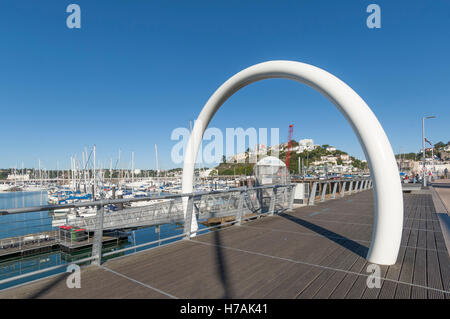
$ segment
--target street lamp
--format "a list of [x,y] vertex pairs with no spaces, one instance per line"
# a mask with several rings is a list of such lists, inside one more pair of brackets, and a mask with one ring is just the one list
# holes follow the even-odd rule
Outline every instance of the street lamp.
[[435,116],[425,116],[427,117],[422,117],[422,140],[423,158],[423,186],[425,187],[427,186],[425,170],[426,165],[426,161],[425,142],[425,127],[424,125],[425,119],[432,119],[437,117]]

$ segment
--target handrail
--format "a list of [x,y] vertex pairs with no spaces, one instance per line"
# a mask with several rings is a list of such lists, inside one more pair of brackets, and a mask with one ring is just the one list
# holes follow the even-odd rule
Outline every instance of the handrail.
[[60,209],[84,207],[97,206],[103,206],[107,205],[124,203],[144,201],[159,199],[169,199],[176,198],[193,196],[210,195],[242,191],[249,190],[273,188],[285,187],[288,185],[268,185],[264,186],[259,186],[250,188],[246,187],[242,187],[234,188],[227,190],[220,190],[196,192],[179,194],[174,194],[155,196],[149,196],[134,198],[104,200],[82,202],[78,203],[54,205],[44,205],[31,207],[8,209],[4,209],[0,210],[0,215],[6,215],[22,213],[27,213]]

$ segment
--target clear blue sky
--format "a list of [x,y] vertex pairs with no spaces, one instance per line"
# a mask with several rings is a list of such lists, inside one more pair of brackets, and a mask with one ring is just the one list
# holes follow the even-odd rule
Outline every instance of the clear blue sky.
[[[58,159],[61,167],[67,167],[70,155],[77,154],[80,159],[83,147],[97,144],[99,161],[116,159],[118,148],[122,149],[123,166],[130,162],[131,151],[135,151],[136,167],[155,168],[154,143],[158,144],[160,168],[171,168],[170,151],[175,142],[170,140],[171,131],[177,127],[189,127],[189,120],[195,119],[209,96],[228,78],[245,67],[268,60],[281,59],[302,61],[326,69],[350,85],[370,106],[384,127],[395,152],[418,151],[421,141],[421,116],[432,114],[438,118],[427,122],[427,138],[434,142],[450,140],[450,0],[394,1],[374,1],[351,0],[341,1],[259,0],[239,1],[223,0],[196,1],[138,0],[104,1],[80,0],[28,1],[5,0],[0,2],[0,167],[12,167],[23,162],[26,167],[36,167],[39,158],[45,168],[55,168]],[[294,124],[294,139],[312,138],[319,144],[331,144],[363,159],[361,147],[342,115],[322,96],[310,88],[287,80],[266,80],[247,87],[231,98],[216,115],[210,125],[223,129],[227,127],[279,127],[282,141],[287,139],[289,124]],[[66,28],[66,8],[71,2],[81,6],[82,28],[78,30]],[[381,29],[367,29],[366,24],[366,6],[375,2],[381,6]]]

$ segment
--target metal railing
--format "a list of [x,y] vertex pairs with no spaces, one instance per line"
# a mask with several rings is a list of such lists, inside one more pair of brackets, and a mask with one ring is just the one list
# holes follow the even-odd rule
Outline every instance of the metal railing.
[[309,183],[310,189],[306,203],[308,205],[314,205],[315,201],[317,200],[321,202],[325,201],[327,199],[335,199],[338,197],[344,197],[345,195],[349,195],[373,188],[372,181],[370,178],[359,178],[357,179],[347,179],[325,180],[314,181]]
[[[246,220],[276,213],[292,208],[294,185],[270,185],[251,188],[242,187],[226,190],[207,192],[198,192],[186,194],[166,195],[156,197],[144,197],[124,199],[105,200],[58,205],[48,205],[4,210],[0,210],[0,217],[26,213],[48,211],[82,207],[96,207],[97,213],[93,217],[77,218],[68,221],[69,225],[75,229],[83,228],[86,232],[83,236],[74,238],[70,234],[66,235],[59,229],[27,235],[13,237],[0,240],[0,253],[4,250],[11,252],[11,248],[17,248],[15,252],[27,246],[31,249],[38,244],[46,245],[50,242],[70,248],[76,247],[82,244],[91,246],[91,253],[89,257],[35,271],[25,273],[0,280],[0,285],[63,268],[73,263],[77,264],[89,262],[100,264],[104,258],[149,247],[153,245],[159,245],[181,239],[189,240],[194,233],[200,234],[218,227],[234,224],[238,225]],[[129,247],[117,249],[103,253],[104,231],[117,230],[136,230],[151,227],[158,229],[158,239],[139,243],[134,240]],[[111,212],[105,210],[105,206],[129,203],[151,201],[160,201],[139,207],[133,207]],[[194,215],[201,226],[196,232],[192,232],[190,226]],[[164,231],[164,225],[178,225],[179,227]],[[187,212],[193,212],[184,214],[186,205],[182,202],[187,201]]]
[[[67,263],[41,269],[3,279],[0,278],[0,286],[17,280],[67,267],[71,264],[92,263],[101,264],[102,260],[126,253],[146,249],[163,244],[167,244],[180,239],[188,240],[195,234],[201,234],[223,226],[238,225],[247,220],[268,216],[292,209],[294,201],[296,184],[259,186],[251,188],[243,187],[217,191],[183,194],[165,195],[156,197],[146,197],[92,201],[60,205],[48,205],[4,210],[0,210],[0,217],[26,213],[57,210],[69,208],[88,207],[97,207],[95,216],[73,219],[68,221],[69,225],[76,228],[85,230],[85,234],[75,238],[71,236],[62,236],[60,229],[33,234],[34,242],[29,234],[6,239],[0,239],[0,251],[13,247],[37,244],[51,241],[70,249],[83,245],[90,248],[89,256]],[[372,183],[369,178],[349,180],[328,180],[307,182],[305,194],[307,205],[314,205],[315,200],[322,201],[372,188]],[[105,252],[103,248],[105,232],[112,230],[132,231],[133,239],[130,245]],[[105,206],[129,204],[137,202],[150,202],[144,206],[127,208],[116,211],[106,211]],[[157,240],[148,235],[137,243],[135,231],[154,228],[158,236]],[[194,215],[199,225],[198,231],[190,231]]]

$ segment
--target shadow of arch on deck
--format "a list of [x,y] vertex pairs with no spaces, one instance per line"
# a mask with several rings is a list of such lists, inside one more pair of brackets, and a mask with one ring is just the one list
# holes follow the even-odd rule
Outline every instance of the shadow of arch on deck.
[[282,213],[277,215],[281,217],[291,221],[327,238],[328,239],[349,250],[363,258],[366,258],[369,248],[353,240],[334,232],[320,226],[307,221],[298,217],[286,213]]

